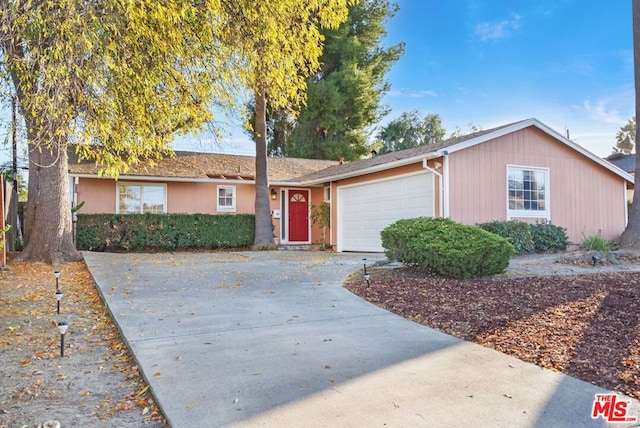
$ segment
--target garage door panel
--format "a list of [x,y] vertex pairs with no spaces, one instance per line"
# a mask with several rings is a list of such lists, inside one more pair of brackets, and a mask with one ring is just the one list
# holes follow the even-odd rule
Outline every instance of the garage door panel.
[[338,232],[341,251],[355,251],[382,252],[380,233],[384,228],[400,219],[424,216],[432,216],[434,212],[433,193],[433,177],[429,172],[415,175],[392,178],[382,181],[351,186],[338,189],[338,213],[339,219]]

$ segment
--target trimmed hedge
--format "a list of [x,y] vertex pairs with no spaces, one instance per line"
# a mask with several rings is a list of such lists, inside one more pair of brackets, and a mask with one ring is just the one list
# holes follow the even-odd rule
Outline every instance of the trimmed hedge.
[[477,225],[483,229],[508,239],[514,247],[516,254],[559,252],[565,251],[569,245],[568,237],[566,233],[566,229],[547,222],[538,222],[534,224],[527,223],[517,220],[512,220],[508,221],[494,221]]
[[445,218],[434,218],[423,217],[419,218],[400,220],[384,229],[381,233],[383,246],[387,257],[410,264],[421,270],[444,276],[461,279],[502,273],[507,268],[510,258],[514,253],[514,248],[508,240],[475,226],[462,225]]
[[255,231],[255,216],[251,214],[224,215],[184,214],[78,214],[76,226],[76,246],[81,250],[106,251],[167,250],[186,249],[206,249],[247,247],[254,243]]

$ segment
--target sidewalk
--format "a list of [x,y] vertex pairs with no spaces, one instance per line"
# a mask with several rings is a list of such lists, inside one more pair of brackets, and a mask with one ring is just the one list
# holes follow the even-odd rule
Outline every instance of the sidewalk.
[[[277,251],[273,252],[150,254],[84,253],[86,261],[112,313],[166,417],[174,428],[198,426],[334,426],[441,427],[460,426],[489,427],[585,427],[608,426],[602,419],[590,418],[595,394],[608,392],[592,385],[455,338],[398,317],[356,297],[340,285],[347,275],[361,268],[365,256],[369,265],[384,256],[372,255]],[[640,416],[640,403],[633,401],[629,416]]]

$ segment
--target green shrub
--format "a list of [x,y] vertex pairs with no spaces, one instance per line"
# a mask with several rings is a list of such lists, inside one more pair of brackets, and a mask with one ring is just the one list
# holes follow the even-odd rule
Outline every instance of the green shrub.
[[495,221],[477,225],[485,230],[508,239],[514,247],[516,254],[536,253],[540,253],[564,251],[568,248],[569,242],[566,229],[547,222],[539,222],[531,224],[516,220],[508,221]]
[[602,236],[601,230],[598,234],[584,237],[581,247],[587,251],[594,251],[607,252],[611,250],[613,246],[611,242]]
[[113,251],[159,250],[233,248],[250,246],[253,242],[255,233],[255,216],[246,214],[230,215],[180,214],[154,214],[132,215],[106,214],[78,214],[76,228],[76,245],[80,250]]
[[513,246],[504,238],[475,226],[466,226],[444,218],[422,218],[400,220],[384,229],[381,233],[383,246],[387,257],[411,264],[424,271],[455,278],[467,278],[494,274],[503,272],[509,264],[509,259],[514,253]]
[[534,246],[534,251],[537,253],[560,252],[566,251],[569,245],[569,240],[566,232],[566,228],[554,225],[548,222],[536,222],[538,223],[529,225]]
[[530,225],[521,221],[511,220],[513,221],[496,221],[480,224],[477,226],[489,232],[494,233],[509,240],[509,241],[513,246],[516,254],[520,254],[533,253],[535,248]]

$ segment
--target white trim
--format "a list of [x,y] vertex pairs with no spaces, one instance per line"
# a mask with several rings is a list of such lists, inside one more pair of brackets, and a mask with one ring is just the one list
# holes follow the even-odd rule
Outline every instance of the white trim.
[[[438,196],[439,216],[443,218],[443,198],[444,192],[443,175],[436,170],[428,166],[426,157],[423,161],[423,169],[424,169],[430,172],[434,175],[438,177],[439,186],[438,193],[437,191]],[[436,194],[435,181],[436,180],[432,180],[433,184],[432,188],[433,194]]]
[[[334,199],[336,203],[335,209],[337,222],[336,227],[336,235],[337,239],[336,246],[336,252],[343,252],[343,239],[342,234],[344,227],[343,223],[344,217],[340,212],[340,204],[343,204],[343,190],[364,185],[374,184],[380,182],[388,181],[422,175],[425,176],[430,176],[432,184],[431,189],[432,193],[435,194],[435,181],[433,172],[429,168],[408,173],[370,180],[363,181],[346,185],[336,187],[336,194]],[[432,211],[431,216],[435,216],[435,198],[432,204]]]
[[[221,179],[223,178],[193,177],[171,177],[155,176],[133,175],[120,175],[117,180],[110,176],[105,176],[101,177],[96,174],[78,174],[70,173],[69,177],[87,178],[120,181],[158,182],[188,182],[203,183],[226,184],[255,184],[255,180]],[[269,186],[297,186],[301,183],[290,181],[269,181]],[[317,185],[304,185],[309,188],[318,187],[327,181],[322,181]]]
[[[216,211],[224,213],[235,213],[236,211],[237,204],[236,200],[237,196],[237,190],[236,186],[232,185],[228,185],[218,184],[216,187]],[[220,206],[220,189],[232,190],[232,206]]]
[[[281,195],[286,206],[286,214],[281,216],[281,236],[284,230],[285,239],[281,239],[281,244],[304,245],[312,244],[312,224],[310,216],[310,213],[312,201],[312,192],[310,188],[290,187],[281,187]],[[307,241],[290,241],[289,218],[290,214],[289,197],[289,191],[298,191],[300,190],[308,192],[307,209],[308,239]]]
[[323,186],[323,202],[327,203],[331,203],[331,186],[330,184],[328,185]]
[[295,183],[289,182],[289,185],[293,185],[298,184],[306,186],[312,186],[332,181],[337,181],[345,179],[369,174],[416,163],[421,162],[425,159],[430,159],[442,156],[442,155],[435,151],[410,157],[411,158],[402,159],[391,162],[383,163],[359,170],[312,180]]
[[421,162],[425,159],[431,159],[437,157],[447,157],[447,155],[512,133],[533,126],[595,162],[601,166],[619,176],[630,183],[634,183],[634,177],[611,163],[599,157],[545,125],[536,119],[531,118],[501,128],[489,133],[457,143],[435,151],[428,151],[422,154],[386,163],[383,163],[359,170],[331,176],[327,176],[301,183],[305,185],[309,185],[338,180],[352,177],[359,176],[410,164]]
[[131,186],[138,186],[145,187],[143,186],[154,187],[162,187],[164,191],[163,209],[163,213],[167,214],[168,210],[168,204],[167,185],[162,183],[156,183],[150,184],[149,182],[139,181],[117,181],[116,186],[115,198],[116,196],[115,205],[115,214],[127,214],[120,212],[120,197],[120,185]]
[[448,153],[443,155],[443,188],[443,218],[450,218],[450,178],[449,157]]
[[[506,219],[510,220],[514,218],[519,218],[544,219],[550,222],[551,221],[550,190],[551,186],[550,179],[550,168],[546,167],[507,164],[506,167],[505,185],[506,189]],[[511,210],[509,207],[509,171],[511,168],[523,171],[540,171],[544,173],[545,184],[544,191],[544,197],[545,207],[544,211],[534,210]]]
[[624,213],[625,217],[624,219],[625,229],[628,224],[629,217],[629,213],[628,208],[629,208],[628,197],[627,185],[624,181],[623,184],[623,192],[624,198],[623,196],[624,204]]

